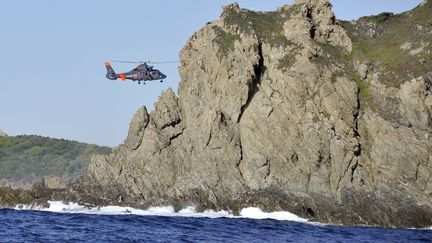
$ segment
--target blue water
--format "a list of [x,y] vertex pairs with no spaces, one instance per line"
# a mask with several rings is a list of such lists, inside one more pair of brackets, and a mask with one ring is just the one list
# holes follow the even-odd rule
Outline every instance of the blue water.
[[356,227],[318,226],[309,224],[272,220],[262,220],[231,218],[203,218],[181,217],[145,216],[131,215],[97,215],[74,213],[57,213],[37,211],[20,211],[3,208],[0,212],[0,242],[123,242],[127,241],[146,242],[432,242],[432,230],[387,229],[383,228]]

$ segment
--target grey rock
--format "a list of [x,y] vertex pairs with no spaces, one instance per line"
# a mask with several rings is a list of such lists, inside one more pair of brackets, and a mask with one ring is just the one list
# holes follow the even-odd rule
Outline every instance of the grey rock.
[[52,189],[65,189],[66,187],[66,182],[61,179],[60,177],[54,176],[47,176],[43,178],[43,183],[45,188]]
[[144,130],[147,126],[149,121],[149,115],[148,115],[146,107],[142,106],[136,113],[131,121],[129,130],[128,135],[125,141],[125,144],[129,149],[134,150],[139,147],[142,141],[143,133],[144,135]]
[[424,78],[420,77],[412,80],[403,84],[399,92],[399,96],[401,101],[400,109],[400,113],[402,117],[404,123],[411,125],[417,128],[427,130],[431,133],[432,123],[432,94],[428,82]]
[[[308,22],[309,28],[303,28],[302,27],[303,31],[308,30],[312,38],[320,42],[327,43],[344,48],[347,52],[351,52],[352,48],[352,44],[351,40],[347,34],[346,30],[339,25],[331,8],[332,6],[329,1],[325,0],[297,0],[293,2],[300,6],[301,10],[296,17],[291,18],[296,22]],[[302,17],[304,21],[299,21]]]
[[0,132],[0,137],[2,137],[7,136],[6,132],[5,134],[1,129]]

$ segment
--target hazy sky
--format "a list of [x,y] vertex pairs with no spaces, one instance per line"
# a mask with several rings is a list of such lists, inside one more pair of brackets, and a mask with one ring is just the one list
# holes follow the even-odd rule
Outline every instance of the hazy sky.
[[[144,0],[126,1],[103,0],[81,1],[54,0],[50,1],[13,0],[0,2],[0,33],[0,128],[10,135],[33,134],[112,146],[118,145],[125,139],[131,117],[142,104],[150,110],[160,93],[170,87],[177,91],[179,80],[176,63],[156,66],[168,76],[163,84],[158,82],[148,83],[144,86],[131,82],[112,81],[105,78],[104,60],[113,59],[167,61],[178,60],[178,53],[192,33],[202,27],[207,22],[218,18],[222,6],[234,2],[226,0],[193,0],[169,1],[165,0],[151,1]],[[376,14],[383,12],[399,12],[408,10],[419,4],[421,0],[333,0],[334,11],[339,19],[355,19],[361,16]],[[239,0],[240,7],[258,10],[274,10],[278,6],[291,3],[293,1],[269,0]],[[116,71],[127,71],[135,66],[117,63],[113,65]]]

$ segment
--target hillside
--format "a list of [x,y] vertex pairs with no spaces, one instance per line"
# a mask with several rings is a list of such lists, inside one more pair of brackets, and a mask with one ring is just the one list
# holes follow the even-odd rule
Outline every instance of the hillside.
[[28,187],[35,182],[47,176],[55,176],[59,177],[65,182],[69,182],[75,179],[79,176],[85,174],[89,164],[91,156],[98,154],[107,154],[112,150],[107,147],[103,147],[59,139],[55,139],[44,137],[27,135],[25,136],[0,136],[0,181],[4,184],[8,184],[14,187]]

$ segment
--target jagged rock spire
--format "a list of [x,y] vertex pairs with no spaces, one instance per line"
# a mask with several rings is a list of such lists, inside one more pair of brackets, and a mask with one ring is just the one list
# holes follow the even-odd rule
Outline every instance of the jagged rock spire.
[[[287,22],[285,28],[287,37],[293,36],[300,37],[295,33],[288,33],[292,30],[302,31],[300,32],[304,34],[307,30],[307,37],[323,43],[328,43],[334,46],[339,46],[343,48],[348,52],[351,52],[352,48],[352,44],[351,40],[344,29],[339,24],[337,21],[330,2],[326,0],[297,0],[293,3],[296,5],[302,5],[300,14],[288,21]],[[300,43],[305,41],[300,39]]]

